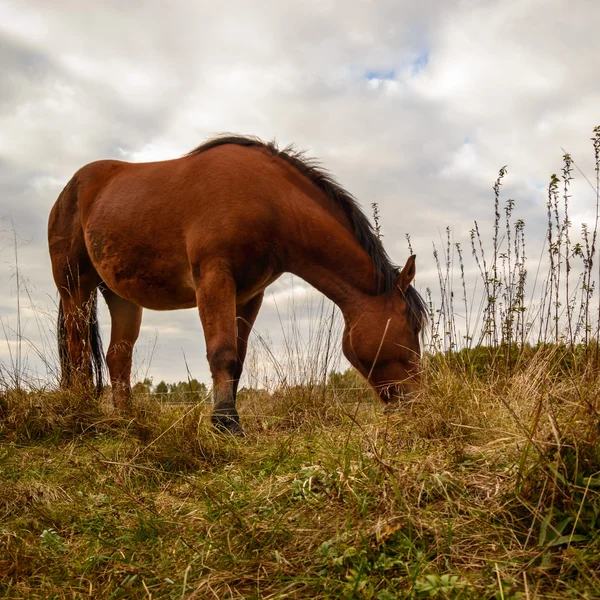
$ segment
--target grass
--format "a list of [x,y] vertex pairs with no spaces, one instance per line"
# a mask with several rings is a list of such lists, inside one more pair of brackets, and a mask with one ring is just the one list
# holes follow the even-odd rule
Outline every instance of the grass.
[[405,598],[600,598],[600,463],[597,419],[599,408],[597,374],[574,378],[566,372],[552,373],[557,351],[539,352],[508,376],[486,377],[437,357],[428,360],[424,393],[414,406],[392,417],[383,415],[368,390],[314,389],[316,399],[302,412],[293,412],[295,389],[271,395],[247,391],[240,404],[248,436],[242,440],[214,436],[204,405],[162,406],[148,396],[138,396],[135,411],[128,419],[115,418],[107,405],[88,403],[84,414],[79,398],[62,394],[5,394],[2,400],[0,467],[0,591],[10,598]]

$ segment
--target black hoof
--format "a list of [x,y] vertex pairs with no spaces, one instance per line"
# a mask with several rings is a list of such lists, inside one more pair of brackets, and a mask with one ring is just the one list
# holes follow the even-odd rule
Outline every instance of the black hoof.
[[245,435],[244,431],[240,424],[239,416],[235,410],[236,409],[222,409],[214,412],[211,418],[211,421],[214,427],[220,432],[241,437]]

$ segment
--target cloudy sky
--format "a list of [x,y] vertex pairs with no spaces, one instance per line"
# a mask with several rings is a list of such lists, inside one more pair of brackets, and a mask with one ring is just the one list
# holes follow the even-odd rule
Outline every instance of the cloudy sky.
[[[600,4],[594,0],[409,1],[361,0],[246,1],[158,0],[83,2],[79,0],[0,0],[0,314],[2,321],[0,360],[8,369],[16,357],[17,300],[16,259],[22,279],[20,301],[23,365],[43,379],[54,362],[51,330],[57,296],[50,272],[46,235],[47,214],[60,191],[77,168],[100,157],[139,161],[177,157],[214,134],[226,131],[257,135],[284,145],[293,142],[318,158],[362,203],[369,214],[372,201],[379,205],[386,249],[399,265],[408,255],[405,233],[410,233],[418,260],[417,288],[435,287],[437,278],[431,251],[447,225],[466,248],[474,219],[487,236],[493,214],[492,185],[501,166],[509,165],[502,198],[515,198],[517,215],[525,219],[531,255],[540,255],[545,219],[545,188],[550,175],[561,168],[562,147],[573,155],[579,168],[593,180],[592,128],[600,123],[600,43],[598,35]],[[201,328],[195,310],[164,313],[146,311],[136,357],[139,375],[172,381],[186,378],[186,363],[194,376],[209,381]],[[281,355],[290,309],[301,322],[318,310],[318,297],[301,280],[285,277],[270,288],[256,330]],[[581,177],[575,182],[571,210],[574,227],[593,222],[594,194]]]

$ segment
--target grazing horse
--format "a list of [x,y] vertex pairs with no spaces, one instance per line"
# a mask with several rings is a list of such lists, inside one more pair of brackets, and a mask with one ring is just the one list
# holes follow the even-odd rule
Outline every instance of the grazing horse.
[[390,408],[417,390],[420,366],[420,331],[426,316],[426,304],[411,284],[415,274],[415,256],[410,257],[401,271],[391,263],[371,225],[354,198],[313,161],[289,147],[283,150],[252,137],[228,136],[211,139],[179,159],[138,164],[114,160],[96,161],[80,169],[61,192],[50,214],[48,235],[53,274],[60,296],[58,331],[63,387],[91,386],[95,370],[97,385],[101,386],[102,357],[96,322],[97,288],[107,301],[111,319],[111,339],[106,357],[116,409],[128,408],[133,348],[139,333],[143,309],[168,310],[198,307],[203,328],[213,384],[213,425],[234,434],[243,434],[235,402],[250,332],[259,311],[265,288],[286,271],[297,275],[327,296],[340,308],[345,320],[343,351],[350,363],[363,375]]

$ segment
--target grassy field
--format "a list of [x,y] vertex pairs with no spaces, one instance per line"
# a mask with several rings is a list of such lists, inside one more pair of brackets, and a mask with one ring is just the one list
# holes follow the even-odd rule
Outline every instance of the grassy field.
[[135,413],[125,420],[112,414],[111,406],[62,393],[30,394],[7,392],[0,398],[0,594],[12,598],[421,598],[600,598],[600,479],[598,374],[584,361],[567,360],[568,350],[556,346],[533,353],[506,372],[467,360],[439,356],[426,360],[424,390],[419,401],[397,414],[386,417],[365,388],[296,387],[269,394],[247,391],[239,404],[248,436],[242,440],[214,435],[205,405],[163,406],[150,396],[137,396]]

